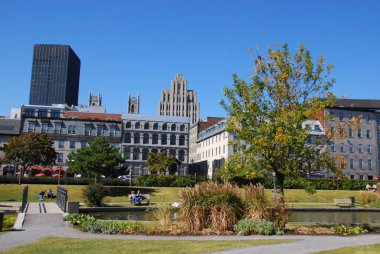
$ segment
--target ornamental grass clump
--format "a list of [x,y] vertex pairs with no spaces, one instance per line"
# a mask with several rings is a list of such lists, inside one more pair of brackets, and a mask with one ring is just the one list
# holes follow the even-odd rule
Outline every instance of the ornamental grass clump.
[[173,209],[171,205],[164,205],[153,211],[153,216],[159,223],[162,227],[164,229],[166,229],[170,227],[173,223],[173,217],[174,213]]
[[199,184],[192,188],[186,188],[180,192],[182,207],[179,212],[178,216],[178,220],[185,231],[195,232],[199,232],[206,229],[210,229],[216,232],[232,231],[235,224],[242,218],[244,210],[244,203],[237,187],[227,183],[225,184],[219,184],[212,182]]
[[284,199],[281,195],[275,202],[267,196],[265,194],[265,189],[263,185],[259,184],[254,185],[250,184],[250,185],[244,187],[244,194],[246,206],[245,218],[255,220],[267,220],[272,222],[279,228],[283,230],[288,220],[290,215],[288,210],[285,204]]

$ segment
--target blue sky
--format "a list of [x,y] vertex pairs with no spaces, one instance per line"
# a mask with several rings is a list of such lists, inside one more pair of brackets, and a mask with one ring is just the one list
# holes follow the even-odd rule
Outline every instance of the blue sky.
[[338,80],[332,91],[339,97],[370,99],[380,99],[380,1],[373,0],[279,1],[210,0],[178,1],[163,0],[147,1],[71,1],[16,1],[0,0],[0,115],[9,115],[10,108],[28,103],[34,43],[69,44],[81,59],[81,71],[79,101],[86,104],[89,91],[103,94],[103,102],[109,113],[125,113],[129,91],[132,95],[140,94],[140,114],[156,114],[160,91],[170,88],[170,82],[177,73],[182,73],[188,81],[188,88],[197,91],[201,109],[201,117],[226,115],[218,102],[222,97],[223,87],[232,85],[232,74],[236,73],[247,80],[252,73],[253,59],[250,50],[258,45],[261,52],[265,52],[268,45],[287,42],[292,49],[303,42],[315,56],[323,54],[327,61],[336,65],[332,75]]

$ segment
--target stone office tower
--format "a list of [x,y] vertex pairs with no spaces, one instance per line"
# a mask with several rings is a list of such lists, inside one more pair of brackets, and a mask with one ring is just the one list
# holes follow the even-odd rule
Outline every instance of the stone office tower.
[[161,97],[160,101],[158,105],[158,114],[166,116],[173,116],[190,117],[190,126],[195,123],[199,120],[199,104],[197,101],[197,95],[195,91],[191,90],[187,90],[187,80],[185,80],[182,74],[177,74],[175,78],[171,83],[171,89],[162,91]]
[[131,97],[128,93],[128,114],[139,114],[139,106],[140,104],[139,99],[139,95],[136,96],[138,97]]
[[30,91],[29,104],[34,105],[48,105],[57,104],[78,105],[79,82],[81,61],[69,45],[64,45],[35,44],[34,49]]

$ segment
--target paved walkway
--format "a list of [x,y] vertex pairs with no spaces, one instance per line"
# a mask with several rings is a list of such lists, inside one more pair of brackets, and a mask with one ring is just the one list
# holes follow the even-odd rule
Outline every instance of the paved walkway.
[[28,203],[27,209],[26,210],[26,214],[63,214],[63,211],[59,208],[57,204],[52,202],[48,202],[44,203],[45,202],[41,202],[37,203],[35,202],[33,203]]
[[365,235],[353,237],[323,236],[248,236],[244,237],[236,236],[184,236],[180,237],[174,236],[155,236],[133,235],[109,235],[84,233],[74,229],[63,221],[62,214],[26,214],[23,230],[10,232],[0,235],[0,251],[33,242],[45,237],[85,238],[119,239],[130,240],[215,240],[219,241],[226,240],[242,240],[265,239],[293,239],[297,241],[291,243],[243,248],[220,252],[219,253],[233,254],[242,253],[262,253],[269,254],[273,253],[292,254],[311,253],[319,251],[353,246],[380,243],[380,235]]

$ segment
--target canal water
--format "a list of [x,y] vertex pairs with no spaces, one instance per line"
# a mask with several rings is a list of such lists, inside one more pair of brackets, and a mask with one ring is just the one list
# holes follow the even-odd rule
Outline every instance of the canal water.
[[[318,224],[363,224],[380,225],[380,212],[360,211],[294,211],[291,214],[289,221],[291,223]],[[86,213],[94,216],[95,218],[107,220],[121,220],[144,221],[154,221],[153,211],[124,211],[122,212],[102,212]]]

